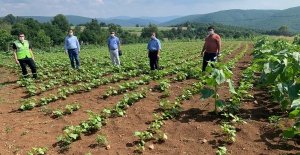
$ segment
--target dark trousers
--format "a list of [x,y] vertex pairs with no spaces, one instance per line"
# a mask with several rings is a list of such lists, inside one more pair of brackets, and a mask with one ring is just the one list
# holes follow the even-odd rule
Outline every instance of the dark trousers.
[[[205,72],[206,68],[208,64],[208,61],[213,61],[214,63],[217,59],[217,53],[209,53],[205,52],[204,55],[203,59],[202,72]],[[213,65],[212,67],[214,67]]]
[[77,49],[68,49],[68,53],[70,60],[72,68],[75,68],[74,59],[75,59],[76,64],[76,68],[79,68],[80,66],[79,56],[78,51]]
[[149,51],[148,58],[149,56],[150,62],[150,66],[151,70],[153,70],[157,69],[158,71],[159,67],[159,62],[158,64],[159,58],[157,57],[158,51]]
[[35,63],[32,58],[26,58],[24,59],[20,59],[18,60],[20,64],[22,71],[23,76],[24,78],[28,78],[29,77],[26,66],[28,65],[30,68],[32,72],[33,76],[33,78],[37,78],[36,67]]

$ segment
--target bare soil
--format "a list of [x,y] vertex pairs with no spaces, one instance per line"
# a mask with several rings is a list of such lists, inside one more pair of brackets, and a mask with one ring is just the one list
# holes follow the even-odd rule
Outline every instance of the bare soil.
[[[0,140],[0,155],[25,155],[34,147],[40,148],[44,147],[48,147],[47,154],[52,155],[60,154],[73,155],[83,155],[89,153],[96,155],[104,154],[111,155],[140,154],[135,151],[138,138],[133,136],[136,131],[142,131],[146,130],[150,122],[154,120],[153,115],[159,107],[161,93],[156,91],[148,92],[146,98],[141,100],[130,107],[126,112],[127,114],[123,117],[110,118],[107,124],[95,133],[87,135],[83,135],[81,139],[72,143],[69,149],[65,151],[61,151],[59,147],[57,137],[63,133],[63,130],[66,125],[79,125],[81,121],[86,120],[88,117],[86,110],[91,110],[98,113],[106,107],[112,107],[121,99],[123,95],[112,96],[105,100],[100,97],[107,91],[108,84],[84,93],[72,95],[65,100],[59,100],[46,106],[53,108],[64,108],[66,104],[75,103],[80,103],[83,107],[72,114],[56,119],[44,114],[43,107],[36,107],[29,111],[19,111],[18,109],[22,103],[18,102],[27,96],[24,88],[18,86],[17,81],[18,77],[15,71],[8,68],[1,67],[0,70],[0,131],[1,135]],[[162,132],[166,133],[168,138],[165,142],[151,141],[146,142],[146,150],[141,154],[150,155],[156,154],[169,155],[212,155],[218,150],[218,146],[226,146],[227,150],[227,154],[238,155],[248,154],[251,155],[273,155],[286,154],[291,155],[300,152],[300,139],[282,140],[281,135],[284,127],[274,128],[269,122],[268,117],[275,115],[287,116],[287,113],[281,113],[279,107],[271,103],[271,99],[268,94],[268,90],[262,90],[255,87],[249,93],[254,96],[254,99],[243,101],[240,111],[237,115],[243,118],[248,123],[237,128],[236,141],[231,144],[225,143],[220,124],[224,118],[220,115],[218,116],[213,113],[214,108],[213,99],[200,100],[200,95],[194,95],[192,99],[183,101],[182,108],[183,109],[179,116],[173,119],[164,121],[165,125],[161,128]],[[242,78],[242,71],[247,68],[252,59],[250,54],[253,49],[252,43],[247,43],[249,47],[245,55],[235,65],[232,79],[237,87],[239,82]],[[175,101],[175,97],[182,94],[182,89],[187,87],[198,80],[192,79],[181,82],[174,82],[169,89],[172,94],[167,99],[171,101]],[[109,142],[109,148],[97,145],[96,139],[98,134],[105,134]],[[220,98],[225,100],[230,98],[228,89],[225,85],[219,92]],[[232,59],[241,51],[245,48],[245,42],[241,47],[230,55],[226,56],[222,61],[227,61]],[[142,85],[142,87],[154,88],[159,82],[151,81],[150,85]],[[285,126],[290,126],[291,122],[285,119],[279,122]],[[109,85],[116,85],[117,83]]]

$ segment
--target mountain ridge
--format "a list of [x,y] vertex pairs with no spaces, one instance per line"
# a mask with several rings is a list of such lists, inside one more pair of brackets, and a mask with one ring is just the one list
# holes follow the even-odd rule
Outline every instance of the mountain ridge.
[[[99,23],[104,22],[107,24],[113,23],[125,27],[146,26],[150,23],[159,26],[172,26],[187,22],[217,23],[248,28],[252,28],[266,30],[277,30],[280,26],[284,25],[288,26],[289,30],[293,32],[300,32],[300,20],[298,20],[300,17],[300,6],[296,6],[298,7],[294,7],[282,10],[263,10],[253,9],[245,10],[239,9],[223,10],[215,12],[204,14],[197,14],[185,16],[181,16],[177,15],[176,16],[156,17],[136,17],[122,16],[107,18],[95,18],[85,17],[74,15],[65,15],[68,21],[73,25],[84,24],[91,21],[93,19],[97,19]],[[18,16],[21,17],[28,18],[32,18],[40,22],[49,22],[54,18],[47,16]]]

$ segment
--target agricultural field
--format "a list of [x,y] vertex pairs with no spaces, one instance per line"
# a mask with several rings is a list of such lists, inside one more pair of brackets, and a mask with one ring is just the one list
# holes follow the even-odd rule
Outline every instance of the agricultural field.
[[[275,87],[263,87],[259,81],[261,74],[267,78],[275,64],[262,67],[257,65],[269,62],[276,63],[275,54],[270,61],[267,55],[271,48],[287,48],[290,44],[283,41],[278,41],[274,43],[263,40],[257,43],[246,41],[225,41],[222,45],[222,54],[213,70],[210,66],[207,73],[201,73],[202,61],[200,54],[203,42],[163,42],[160,61],[160,71],[150,71],[146,48],[146,44],[122,45],[121,67],[112,66],[107,47],[83,46],[80,53],[81,68],[75,70],[71,68],[68,56],[61,52],[35,54],[35,58],[39,75],[38,79],[20,79],[21,72],[19,66],[14,64],[13,56],[0,55],[0,112],[1,122],[0,154],[7,155],[45,154],[54,155],[58,154],[75,155],[94,155],[105,154],[109,155],[140,154],[150,155],[157,154],[170,155],[225,154],[239,155],[243,154],[258,155],[291,155],[300,153],[300,142],[299,133],[291,127],[296,126],[295,122],[299,121],[295,117],[288,119],[290,106],[295,107],[299,102],[289,103],[288,96],[284,96],[285,106],[277,103],[272,95],[276,94]],[[293,135],[289,138],[282,138],[285,130],[293,131]],[[289,51],[294,51],[293,56],[297,58],[297,46]],[[274,85],[275,78],[268,80],[269,86]],[[287,64],[292,57],[286,53]],[[262,58],[258,63],[253,63],[256,58]],[[299,72],[293,72],[294,77],[299,77]],[[293,95],[295,100],[300,97]],[[293,65],[294,69],[299,66]]]

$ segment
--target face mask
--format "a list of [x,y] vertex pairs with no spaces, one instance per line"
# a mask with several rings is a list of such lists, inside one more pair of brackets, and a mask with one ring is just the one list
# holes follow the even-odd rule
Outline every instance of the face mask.
[[155,39],[155,36],[151,36],[151,39]]
[[111,37],[114,37],[114,34],[111,34]]
[[24,37],[19,37],[20,42],[21,41],[24,41]]
[[73,36],[73,32],[72,32],[68,34],[70,35],[68,36]]
[[214,34],[214,31],[212,30],[210,31],[208,31],[209,36],[210,35]]

